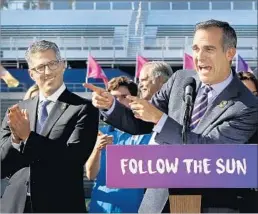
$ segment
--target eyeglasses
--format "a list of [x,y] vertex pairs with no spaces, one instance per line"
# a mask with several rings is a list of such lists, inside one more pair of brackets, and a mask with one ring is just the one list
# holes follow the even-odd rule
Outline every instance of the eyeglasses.
[[62,61],[58,60],[54,60],[52,61],[51,61],[45,64],[42,64],[30,69],[31,70],[32,70],[40,74],[43,74],[45,72],[46,66],[47,66],[49,70],[53,71],[57,69],[59,65],[59,63]]

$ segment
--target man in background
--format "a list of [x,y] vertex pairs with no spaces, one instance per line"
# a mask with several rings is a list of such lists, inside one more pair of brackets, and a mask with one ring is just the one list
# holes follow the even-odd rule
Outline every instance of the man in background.
[[[106,146],[110,144],[119,145],[143,145],[149,142],[151,135],[134,136],[108,125],[101,128],[97,140],[96,144],[91,155],[86,163],[86,176],[91,180],[95,180],[91,196],[91,199],[89,207],[89,213],[136,213],[143,198],[144,190],[139,188],[135,189],[122,188],[110,188],[106,186]],[[114,96],[119,103],[129,108],[129,103],[131,101],[126,98],[128,95],[137,96],[138,90],[137,84],[128,78],[123,76],[119,77],[115,77],[109,81],[107,90]]]
[[140,98],[147,100],[150,100],[153,95],[160,90],[164,83],[172,76],[173,72],[173,71],[169,64],[166,63],[161,61],[154,61],[152,62],[148,62],[144,64],[140,73],[139,80],[139,92]]

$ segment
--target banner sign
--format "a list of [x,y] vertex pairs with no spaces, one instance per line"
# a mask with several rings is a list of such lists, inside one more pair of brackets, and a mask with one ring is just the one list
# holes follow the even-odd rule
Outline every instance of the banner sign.
[[111,145],[107,147],[107,186],[111,188],[258,188],[258,145],[197,145],[192,144],[190,145],[150,145],[128,146]]

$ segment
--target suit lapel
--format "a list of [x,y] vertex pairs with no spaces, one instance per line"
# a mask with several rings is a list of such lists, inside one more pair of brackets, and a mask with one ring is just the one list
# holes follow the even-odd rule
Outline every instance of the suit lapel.
[[47,136],[52,128],[56,122],[64,112],[68,106],[68,104],[57,100],[57,101],[54,105],[52,110],[51,111],[49,115],[41,132],[42,137],[43,136]]
[[193,77],[196,81],[196,96],[198,92],[198,91],[201,86],[201,82],[202,83],[199,78],[198,74],[196,73]]
[[239,81],[237,78],[234,74],[233,79],[229,85],[222,91],[208,107],[207,111],[206,112],[195,129],[193,130],[197,133],[203,133],[207,127],[215,121],[219,116],[223,114],[223,112],[227,110],[228,108],[234,104],[233,98],[237,97],[239,92],[237,91],[238,81]]
[[30,123],[30,127],[31,131],[35,131],[36,129],[37,113],[37,111],[38,107],[37,109],[39,98],[39,96],[37,96],[33,98],[30,102],[27,108],[29,116]]

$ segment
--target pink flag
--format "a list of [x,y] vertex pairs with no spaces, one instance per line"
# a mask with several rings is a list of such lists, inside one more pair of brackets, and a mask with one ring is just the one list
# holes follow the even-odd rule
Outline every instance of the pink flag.
[[87,75],[87,79],[89,78],[102,79],[106,87],[107,87],[108,81],[108,79],[103,70],[93,57],[90,54],[88,57]]
[[192,56],[188,55],[189,54],[184,53],[183,65],[183,69],[190,69],[188,70],[194,69],[193,59]]
[[136,66],[135,81],[137,77],[138,78],[139,78],[141,70],[143,66],[146,62],[147,62],[149,61],[145,58],[139,55],[137,55],[136,62]]

